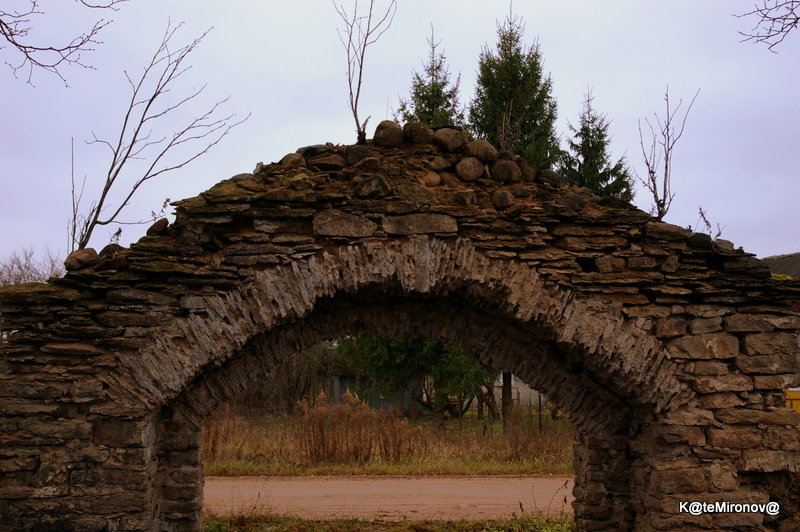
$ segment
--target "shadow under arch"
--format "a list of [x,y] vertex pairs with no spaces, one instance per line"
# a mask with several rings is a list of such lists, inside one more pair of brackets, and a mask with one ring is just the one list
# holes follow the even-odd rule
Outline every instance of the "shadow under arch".
[[[678,379],[660,344],[612,305],[543,283],[532,268],[508,261],[489,260],[462,242],[443,242],[429,237],[388,245],[389,253],[378,254],[368,245],[340,247],[278,271],[258,272],[234,294],[222,300],[209,300],[180,327],[187,340],[178,344],[165,337],[155,341],[153,355],[198,363],[203,346],[213,346],[185,384],[160,407],[155,446],[157,452],[154,521],[174,530],[196,530],[201,525],[202,473],[199,454],[201,421],[219,404],[252,386],[281,360],[321,341],[354,332],[368,331],[387,336],[418,334],[461,347],[495,368],[511,371],[552,399],[574,424],[579,439],[575,452],[576,475],[574,508],[579,529],[606,530],[632,530],[638,513],[645,511],[646,483],[639,457],[642,448],[652,448],[651,433],[642,430],[659,414],[685,404],[691,394]],[[191,341],[191,330],[205,339]]]

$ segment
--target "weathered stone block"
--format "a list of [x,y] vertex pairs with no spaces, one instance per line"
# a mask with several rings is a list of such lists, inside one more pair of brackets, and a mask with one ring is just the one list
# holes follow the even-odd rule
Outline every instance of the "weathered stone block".
[[716,317],[692,319],[689,323],[689,332],[692,334],[702,334],[716,332],[722,330],[722,318],[718,316]]
[[389,234],[395,234],[402,235],[428,233],[447,233],[456,232],[458,228],[457,224],[454,218],[448,215],[432,213],[423,213],[419,214],[412,214],[400,216],[388,216],[384,218],[382,225],[385,232]]
[[730,424],[752,424],[793,425],[800,424],[800,412],[785,409],[772,411],[766,411],[747,408],[735,408],[716,411],[714,415],[719,421]]
[[791,373],[793,374],[780,375],[758,376],[753,376],[754,384],[754,388],[758,390],[769,389],[782,389],[800,386],[800,373]]
[[685,240],[692,232],[682,227],[667,223],[654,221],[652,222],[648,222],[645,227],[645,234],[650,237],[657,239],[670,240]]
[[668,425],[658,427],[654,431],[655,435],[662,441],[668,443],[685,443],[692,446],[701,446],[705,445],[706,441],[705,435],[702,429],[696,426]]
[[687,329],[687,320],[681,317],[671,316],[671,317],[659,319],[656,323],[655,332],[656,336],[660,338],[664,338],[680,336],[685,334]]
[[708,426],[707,430],[708,440],[708,444],[712,446],[737,449],[747,449],[757,447],[761,445],[762,437],[762,432],[760,429],[751,427],[727,427],[719,429]]
[[367,177],[356,183],[353,189],[354,194],[359,198],[374,199],[386,198],[385,197],[392,193],[392,187],[385,177],[381,175],[373,175]]
[[363,216],[348,213],[333,209],[329,209],[319,213],[314,217],[313,224],[313,230],[315,234],[329,236],[352,237],[365,237],[373,235],[378,230],[378,225],[372,221]]
[[305,157],[300,153],[289,153],[282,158],[278,164],[287,169],[305,167]]
[[665,422],[672,425],[684,425],[688,426],[709,425],[716,423],[713,413],[709,411],[696,408],[685,408],[670,413],[665,417]]
[[[340,170],[347,165],[347,161],[343,155],[336,153],[331,153],[312,158],[309,162],[309,166],[313,166],[321,170]],[[290,187],[296,189],[302,189],[297,187]],[[305,181],[308,181],[307,176]]]
[[700,404],[703,408],[716,410],[718,409],[731,408],[745,405],[746,403],[738,394],[734,393],[713,393],[700,396]]
[[735,358],[739,353],[739,343],[736,337],[727,333],[712,333],[708,334],[687,336],[670,341],[667,346],[672,358],[707,359],[716,359]]
[[636,256],[628,258],[627,263],[628,267],[632,269],[651,269],[656,267],[657,263],[656,259],[652,257],[648,256],[641,256],[637,257]]
[[88,343],[76,343],[49,343],[44,345],[40,348],[42,352],[56,354],[56,355],[79,356],[99,356],[106,353],[103,349]]
[[763,439],[764,444],[769,448],[787,451],[800,451],[800,430],[794,427],[767,426],[765,432]]
[[409,182],[401,182],[396,187],[395,192],[400,199],[421,204],[430,204],[436,202],[436,194],[430,190],[422,186]]
[[745,337],[744,346],[746,353],[752,355],[793,354],[800,352],[800,346],[797,334],[782,332],[774,332],[770,333],[765,333],[749,334]]
[[369,157],[374,155],[372,149],[366,145],[355,145],[349,146],[345,149],[345,156],[346,164],[353,165]]
[[707,318],[723,316],[732,312],[730,309],[722,306],[710,305],[689,305],[685,308],[687,313],[693,316],[701,318]]
[[743,452],[741,457],[737,464],[740,470],[765,472],[784,471],[800,472],[800,456],[796,453],[790,451],[776,450],[770,450],[748,449]]
[[699,393],[707,394],[711,393],[741,391],[753,390],[753,383],[751,378],[744,375],[730,374],[724,375],[695,377],[692,387]]
[[98,445],[106,445],[112,447],[144,447],[146,440],[145,432],[146,426],[141,422],[134,420],[98,420],[94,425],[92,435],[92,442]]
[[625,267],[625,260],[622,258],[608,255],[604,255],[595,259],[596,266],[599,272],[604,273],[616,272],[623,271]]
[[174,297],[158,293],[136,289],[118,289],[114,290],[109,290],[106,294],[106,301],[112,304],[126,305],[131,304],[173,305],[176,302]]
[[729,462],[713,462],[707,466],[710,487],[714,490],[727,492],[735,490],[739,488],[738,476],[735,466]]
[[61,408],[61,404],[49,404],[45,401],[32,399],[20,399],[0,398],[0,414],[15,416],[27,416],[41,414],[54,414]]
[[693,468],[677,469],[669,469],[653,472],[652,479],[654,490],[661,493],[697,493],[707,491],[709,486],[702,469],[698,467]]
[[728,364],[722,361],[706,360],[699,360],[688,364],[690,372],[696,375],[721,375],[730,373],[730,368]]
[[201,464],[201,459],[199,450],[195,449],[193,450],[170,451],[168,456],[171,467],[198,466]]
[[773,324],[757,315],[743,314],[736,314],[731,316],[726,317],[724,321],[724,329],[728,332],[768,332],[773,330]]
[[754,356],[742,355],[736,358],[736,365],[742,372],[760,374],[777,374],[800,373],[800,357],[796,354],[775,354],[771,355]]

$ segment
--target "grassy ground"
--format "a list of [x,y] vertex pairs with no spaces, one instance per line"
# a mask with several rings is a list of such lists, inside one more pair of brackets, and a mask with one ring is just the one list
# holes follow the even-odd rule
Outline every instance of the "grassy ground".
[[461,475],[512,474],[572,474],[572,431],[568,424],[545,416],[540,430],[536,412],[518,413],[509,434],[505,435],[500,421],[477,420],[474,416],[447,421],[444,432],[434,430],[430,421],[424,420],[413,423],[384,411],[371,410],[360,403],[319,406],[305,411],[302,415],[280,417],[252,416],[246,417],[224,412],[212,417],[204,432],[204,465],[206,475]]
[[460,521],[439,522],[435,521],[394,521],[362,520],[311,520],[282,516],[242,516],[231,518],[219,518],[208,516],[203,532],[389,532],[566,532],[572,530],[572,517],[552,517],[526,516],[504,520]]

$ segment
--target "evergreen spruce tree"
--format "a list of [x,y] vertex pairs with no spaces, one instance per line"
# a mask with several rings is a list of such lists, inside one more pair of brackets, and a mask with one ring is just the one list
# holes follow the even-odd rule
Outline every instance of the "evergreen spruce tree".
[[629,170],[623,156],[613,166],[610,161],[609,150],[610,138],[608,134],[609,123],[606,117],[597,113],[593,107],[593,99],[591,92],[587,92],[579,120],[579,128],[569,125],[573,138],[567,142],[569,151],[563,153],[560,163],[561,172],[569,182],[585,187],[600,195],[609,196],[628,201],[633,200],[632,179]]
[[549,76],[544,76],[542,59],[538,43],[526,48],[522,44],[524,27],[519,18],[510,16],[498,28],[497,52],[484,48],[480,55],[475,97],[471,103],[469,114],[470,125],[476,135],[524,157],[539,168],[551,168],[558,162],[561,152],[555,129],[557,107],[552,95],[552,82]]
[[431,28],[431,37],[427,40],[429,47],[428,63],[424,63],[424,71],[422,75],[414,70],[410,96],[408,100],[401,99],[400,106],[395,118],[407,122],[418,121],[432,128],[449,125],[464,125],[464,114],[458,100],[458,93],[460,85],[460,74],[454,84],[450,85],[450,74],[446,66],[444,53],[437,53],[437,48],[442,42],[435,42],[433,28]]

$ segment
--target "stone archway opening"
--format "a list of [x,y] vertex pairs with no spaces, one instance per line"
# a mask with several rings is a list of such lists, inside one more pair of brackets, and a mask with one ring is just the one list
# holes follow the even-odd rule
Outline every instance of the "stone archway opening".
[[[225,364],[203,374],[161,412],[157,442],[159,479],[163,482],[159,519],[178,529],[192,527],[202,507],[201,437],[200,432],[203,422],[218,406],[258,383],[279,361],[321,341],[363,331],[386,336],[420,335],[453,345],[475,354],[485,363],[497,369],[510,371],[547,395],[575,427],[578,443],[574,453],[576,469],[576,518],[581,525],[610,530],[633,527],[636,511],[634,492],[630,490],[634,456],[630,444],[642,437],[642,428],[649,420],[641,415],[649,408],[631,409],[631,397],[617,397],[583,367],[584,354],[579,346],[560,345],[553,332],[544,327],[522,327],[504,315],[497,305],[476,295],[483,291],[476,287],[465,287],[445,297],[408,296],[396,282],[385,286],[369,286],[355,294],[341,294],[319,301],[309,316],[273,331],[256,334]],[[196,455],[188,464],[187,453]]]

